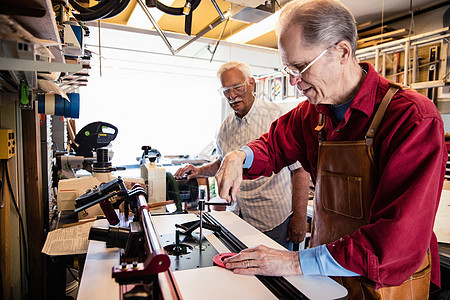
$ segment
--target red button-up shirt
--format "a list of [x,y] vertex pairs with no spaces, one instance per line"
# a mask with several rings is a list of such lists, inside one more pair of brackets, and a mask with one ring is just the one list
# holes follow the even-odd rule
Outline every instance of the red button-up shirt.
[[[376,165],[380,175],[379,186],[375,196],[370,214],[370,223],[355,232],[327,245],[329,252],[340,265],[375,282],[377,289],[384,286],[400,285],[419,268],[429,248],[432,258],[432,282],[440,287],[439,257],[436,238],[433,232],[433,225],[440,198],[448,155],[445,144],[443,123],[439,113],[432,101],[420,94],[411,90],[400,90],[393,98],[378,129],[374,143]],[[346,141],[363,140],[379,104],[389,88],[388,80],[382,77],[368,64],[364,63],[360,66],[368,72],[363,83],[341,122],[337,120],[329,105],[313,105],[305,101],[273,123],[270,131],[248,145],[253,149],[254,157],[252,168],[243,171],[246,178],[255,178],[259,176],[267,176],[298,160],[315,182],[317,169],[318,147],[317,133],[314,129],[318,122],[319,112],[327,116],[325,128],[325,140],[334,141]]]

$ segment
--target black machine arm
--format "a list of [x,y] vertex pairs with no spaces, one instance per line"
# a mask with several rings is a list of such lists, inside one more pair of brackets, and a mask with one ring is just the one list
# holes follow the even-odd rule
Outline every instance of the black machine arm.
[[[124,263],[113,267],[112,276],[119,283],[133,282],[137,278],[145,278],[151,275],[168,271],[170,264],[170,260],[160,241],[151,217],[150,212],[146,198],[147,196],[144,189],[138,185],[129,190],[127,190],[121,177],[120,177],[100,186],[96,191],[92,190],[76,200],[81,200],[79,209],[84,209],[90,207],[103,201],[108,201],[110,205],[109,198],[115,195],[122,195],[124,199],[134,212],[135,217],[135,221],[140,221],[141,225],[141,231],[144,237],[143,243],[146,257],[144,262],[130,264]],[[117,229],[109,230],[92,227],[90,237],[111,243],[111,236],[115,236],[118,240],[118,244],[114,245],[123,247],[128,244],[126,235],[134,230]],[[106,216],[109,222],[110,217]],[[114,215],[117,216],[113,210]]]
[[75,214],[99,203],[108,221],[111,225],[115,225],[119,223],[119,220],[109,199],[112,197],[121,193],[127,198],[129,198],[129,193],[125,186],[123,181],[121,177],[118,178],[94,188],[89,190],[84,194],[75,200],[75,205],[76,209],[73,214]]

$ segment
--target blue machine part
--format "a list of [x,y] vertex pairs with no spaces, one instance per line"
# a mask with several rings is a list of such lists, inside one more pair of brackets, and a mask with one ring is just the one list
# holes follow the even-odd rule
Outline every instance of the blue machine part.
[[43,114],[45,114],[45,95],[43,94],[39,94],[38,97],[38,113]]
[[60,116],[64,116],[65,102],[68,101],[59,95],[55,95],[55,115]]
[[[73,118],[79,118],[80,102],[80,94],[78,93],[71,93],[69,94],[68,94],[70,101],[71,99],[70,106],[70,117]],[[67,100],[66,101],[67,103]]]
[[[38,113],[43,114],[47,114],[67,117],[72,118],[79,118],[80,101],[80,97],[79,93],[70,93],[66,95],[69,97],[70,101],[64,98],[57,94],[42,94],[38,95]],[[46,104],[53,106],[51,107],[46,107]]]

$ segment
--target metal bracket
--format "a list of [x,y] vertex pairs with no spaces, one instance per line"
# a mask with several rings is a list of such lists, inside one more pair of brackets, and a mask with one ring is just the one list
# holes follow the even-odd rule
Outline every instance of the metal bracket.
[[174,49],[161,29],[155,20],[152,16],[149,10],[145,4],[142,0],[136,0],[141,7],[158,33],[161,37],[173,55],[177,54],[180,51],[204,35],[213,29],[226,20],[226,18],[218,5],[215,0],[211,0],[211,1],[219,15],[219,17],[209,24],[194,37],[181,46],[177,49]]

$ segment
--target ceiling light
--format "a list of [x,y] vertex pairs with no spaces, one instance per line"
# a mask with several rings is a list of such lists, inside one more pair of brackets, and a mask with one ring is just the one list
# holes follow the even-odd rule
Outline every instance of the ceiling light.
[[263,20],[258,23],[251,25],[246,28],[227,38],[225,41],[235,43],[245,43],[265,34],[275,29],[275,25],[278,19],[279,13],[280,15],[280,10]]

